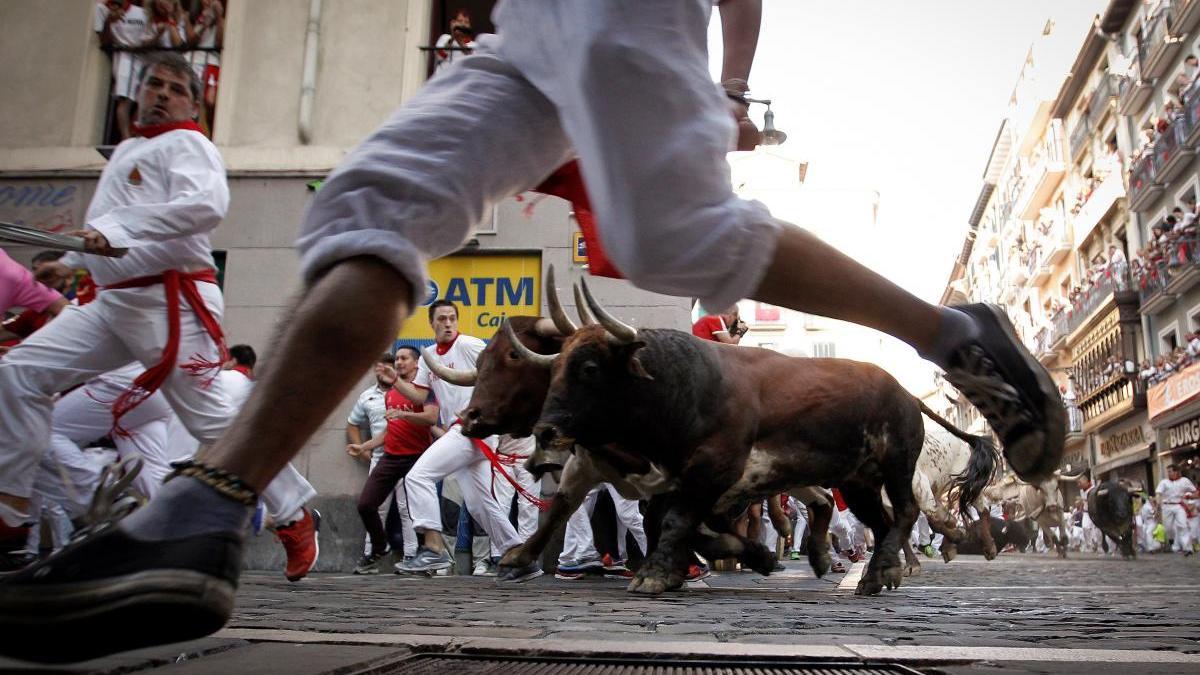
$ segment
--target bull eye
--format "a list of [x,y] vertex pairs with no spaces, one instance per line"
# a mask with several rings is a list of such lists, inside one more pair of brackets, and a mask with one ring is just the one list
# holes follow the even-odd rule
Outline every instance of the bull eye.
[[509,359],[515,361],[520,359],[520,356],[516,350],[510,350],[508,355]]
[[593,381],[599,378],[600,371],[600,367],[595,361],[585,361],[581,366],[580,373],[582,377]]

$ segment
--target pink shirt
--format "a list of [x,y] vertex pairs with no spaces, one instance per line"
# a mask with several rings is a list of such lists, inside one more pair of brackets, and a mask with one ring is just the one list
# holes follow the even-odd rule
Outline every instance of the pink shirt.
[[22,307],[40,312],[63,297],[60,293],[36,281],[29,270],[10,258],[4,250],[0,248],[0,313],[12,307]]

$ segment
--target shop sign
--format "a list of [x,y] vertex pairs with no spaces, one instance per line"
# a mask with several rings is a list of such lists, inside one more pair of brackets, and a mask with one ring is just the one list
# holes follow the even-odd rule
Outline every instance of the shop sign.
[[1144,424],[1138,423],[1120,427],[1109,433],[1098,434],[1098,440],[1099,456],[1105,460],[1114,458],[1132,451],[1144,449],[1149,443],[1152,437],[1152,431]]
[[444,299],[455,303],[459,311],[458,327],[461,333],[489,340],[500,327],[506,317],[518,315],[538,316],[540,312],[541,256],[535,253],[525,254],[449,256],[429,262],[429,281],[423,306],[404,322],[397,337],[399,342],[426,346],[432,342],[433,334],[425,308],[435,300]]
[[1200,362],[1186,368],[1165,381],[1150,388],[1147,393],[1147,406],[1150,419],[1155,418],[1195,399],[1200,396]]
[[1172,450],[1200,443],[1200,416],[1168,428],[1166,432],[1167,447]]

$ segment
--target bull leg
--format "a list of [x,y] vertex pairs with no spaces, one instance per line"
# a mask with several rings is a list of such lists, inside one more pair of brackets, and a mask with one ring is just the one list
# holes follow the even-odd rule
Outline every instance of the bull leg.
[[945,562],[950,562],[957,556],[957,546],[965,537],[965,533],[956,527],[953,518],[945,507],[940,507],[931,513],[927,512],[926,516],[932,531],[943,536],[943,542],[941,548],[942,555]]
[[828,572],[832,565],[832,558],[830,552],[830,544],[829,529],[833,514],[834,505],[832,501],[825,498],[824,492],[816,488],[804,488],[803,491],[797,491],[793,494],[803,504],[809,508],[810,512],[809,524],[810,532],[808,543],[808,557],[811,567],[818,578],[822,577]]
[[566,463],[561,473],[562,481],[558,486],[546,518],[530,538],[521,544],[510,549],[504,554],[499,563],[500,568],[519,568],[527,566],[538,559],[553,535],[562,528],[570,517],[581,505],[588,492],[600,482],[600,478],[586,462],[580,462],[573,455]]
[[[884,585],[880,569],[881,559],[885,556],[883,543],[886,539],[889,529],[880,491],[869,487],[842,485],[840,489],[843,497],[853,513],[875,536],[876,545],[855,591],[855,595],[878,595],[883,589]],[[900,565],[897,556],[896,566]]]
[[904,539],[902,548],[905,560],[904,576],[908,577],[920,575],[921,571],[921,567],[919,559],[914,550],[911,543],[911,538]]
[[690,560],[691,550],[687,545],[699,523],[698,519],[691,510],[683,506],[676,495],[672,495],[662,522],[662,529],[657,548],[651,552],[628,586],[628,592],[650,595],[657,595],[669,590],[681,587],[685,579],[685,571]]
[[713,513],[705,517],[705,524],[715,535],[696,534],[693,538],[694,544],[701,555],[710,560],[735,559],[745,567],[766,576],[775,570],[776,554],[760,542],[740,534],[735,527],[737,517],[726,514]]
[[998,554],[997,547],[991,531],[990,512],[983,504],[977,504],[976,509],[980,516],[979,521],[979,535],[985,559],[990,561],[996,558]]

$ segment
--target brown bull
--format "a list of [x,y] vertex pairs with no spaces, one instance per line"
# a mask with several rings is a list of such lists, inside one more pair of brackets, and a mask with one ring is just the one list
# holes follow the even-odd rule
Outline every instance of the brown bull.
[[[878,547],[856,592],[870,595],[901,584],[900,544],[914,523],[917,511],[910,484],[923,437],[922,411],[949,428],[954,428],[927,410],[889,375],[875,365],[835,359],[792,359],[768,350],[724,346],[671,330],[635,330],[612,318],[590,297],[584,284],[588,303],[604,325],[583,327],[567,338],[558,357],[534,359],[553,368],[550,392],[535,432],[542,446],[568,449],[577,444],[595,449],[616,445],[655,468],[676,493],[664,517],[662,539],[629,587],[634,592],[657,593],[681,585],[688,560],[687,545],[701,522],[725,525],[746,503],[797,485],[838,486],[855,514],[874,531]],[[894,520],[885,516],[879,489],[885,488],[893,504]]]

